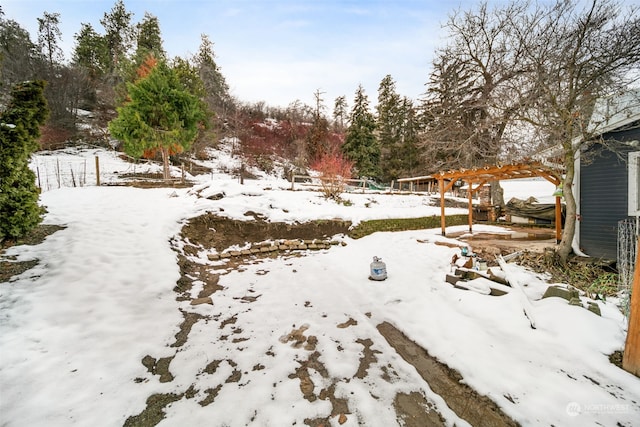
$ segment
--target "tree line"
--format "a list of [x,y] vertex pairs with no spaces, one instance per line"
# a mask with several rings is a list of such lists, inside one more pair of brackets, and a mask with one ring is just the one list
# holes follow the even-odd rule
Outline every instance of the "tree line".
[[[307,167],[325,156],[341,156],[350,163],[354,174],[386,181],[417,174],[424,175],[446,169],[471,168],[491,164],[521,161],[550,146],[560,147],[556,155],[565,168],[563,184],[568,216],[560,252],[568,253],[575,223],[575,202],[571,194],[574,158],[596,134],[589,123],[596,100],[626,91],[640,78],[640,27],[637,8],[616,0],[558,0],[544,4],[515,0],[497,5],[484,1],[469,10],[452,10],[445,25],[449,37],[435,52],[432,70],[425,70],[425,93],[416,101],[398,93],[392,75],[382,77],[374,107],[361,85],[356,88],[351,107],[343,95],[334,100],[330,116],[320,88],[314,93],[315,105],[308,106],[294,100],[287,108],[272,108],[265,103],[245,104],[231,96],[224,76],[216,63],[212,40],[203,34],[198,52],[190,58],[168,58],[163,49],[159,20],[149,12],[136,24],[122,0],[117,0],[111,10],[103,14],[101,33],[85,22],[76,34],[71,61],[65,63],[60,47],[59,14],[46,12],[39,20],[37,43],[15,22],[0,15],[1,84],[0,99],[5,106],[13,83],[27,79],[46,80],[45,95],[51,112],[41,138],[70,138],[74,131],[78,108],[90,110],[102,118],[112,132],[126,140],[126,108],[131,106],[142,75],[157,79],[147,90],[177,90],[188,95],[190,108],[202,109],[185,141],[179,145],[196,155],[225,136],[239,137],[239,145],[248,160],[267,168],[274,155],[282,156],[298,167]],[[147,66],[159,63],[164,84]],[[166,134],[157,121],[154,131],[157,139]],[[166,159],[181,150],[160,150]],[[154,155],[154,150],[141,149],[136,154]],[[277,119],[273,126],[264,126],[267,118]]]

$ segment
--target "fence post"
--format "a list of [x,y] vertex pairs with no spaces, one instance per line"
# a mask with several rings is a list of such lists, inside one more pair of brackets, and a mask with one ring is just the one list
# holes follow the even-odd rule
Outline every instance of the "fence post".
[[96,174],[96,185],[99,186],[100,186],[100,174],[99,161],[99,157],[97,156],[95,156]]
[[59,158],[56,158],[56,176],[58,185],[58,189],[62,188],[61,187],[61,180],[59,162]]
[[[636,260],[633,283],[631,288],[630,303],[629,322],[623,357],[623,368],[633,374],[640,377],[640,249],[636,255]],[[640,236],[637,241],[640,243]]]
[[295,174],[292,173],[291,178],[291,190],[294,190]]

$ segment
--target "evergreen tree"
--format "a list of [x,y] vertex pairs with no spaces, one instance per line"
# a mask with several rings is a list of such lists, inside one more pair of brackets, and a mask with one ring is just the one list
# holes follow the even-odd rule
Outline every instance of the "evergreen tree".
[[404,97],[401,104],[401,115],[404,119],[402,134],[402,144],[400,148],[400,156],[402,159],[402,173],[406,176],[414,176],[421,164],[420,157],[420,151],[418,147],[419,139],[419,127],[413,102],[409,98]]
[[127,54],[131,46],[133,30],[131,24],[133,13],[126,10],[123,0],[117,0],[109,14],[105,13],[103,19],[99,20],[105,31],[104,38],[109,60],[108,67],[110,72],[117,71],[126,65]]
[[76,42],[72,58],[72,62],[76,65],[80,66],[88,70],[88,73],[91,78],[95,78],[104,74],[108,68],[108,51],[105,38],[96,32],[90,24],[82,23],[80,31],[74,35]]
[[64,60],[64,55],[60,46],[61,38],[62,34],[59,28],[60,20],[60,14],[44,12],[43,17],[38,19],[38,43],[40,47],[40,50],[45,59],[50,70],[53,70],[55,66],[60,64]]
[[124,142],[124,151],[137,158],[144,156],[153,156],[157,150],[161,152],[163,161],[163,177],[169,180],[169,156],[189,148],[197,135],[199,126],[205,120],[205,110],[201,101],[187,90],[178,77],[177,73],[162,60],[156,64],[148,60],[147,65],[148,74],[141,70],[142,77],[134,83],[127,83],[128,101],[117,109],[119,116],[110,122],[109,129],[112,135]]
[[177,56],[172,60],[171,67],[176,74],[178,78],[187,91],[200,99],[204,99],[206,95],[204,83],[200,77],[200,74],[198,68],[188,60]]
[[[193,95],[200,100],[206,100],[206,95],[205,86],[200,76],[200,72],[197,66],[190,61],[182,58],[178,56],[173,59],[171,66],[185,90]],[[206,102],[202,101],[202,107],[205,112],[206,119],[203,127],[200,128],[197,136],[191,148],[195,153],[199,153],[203,148],[209,146],[210,142],[219,140],[218,136],[219,127],[211,125],[216,113],[211,111],[210,107]]]
[[306,143],[308,159],[311,164],[317,161],[329,151],[329,145],[328,141],[329,135],[329,125],[328,121],[324,116],[323,112],[325,108],[323,99],[321,98],[322,92],[318,89],[314,94],[316,105],[313,111],[313,120],[306,138]]
[[37,47],[31,40],[28,31],[24,30],[15,20],[6,20],[0,15],[0,88],[1,94],[0,99],[0,103],[7,104],[13,87],[16,83],[35,78]]
[[333,116],[334,122],[334,129],[338,132],[343,132],[348,116],[347,112],[348,108],[346,98],[345,96],[340,96],[335,99],[334,104]]
[[395,82],[389,74],[383,78],[378,89],[377,122],[378,137],[381,149],[381,159],[382,179],[385,181],[396,179],[402,174],[403,168],[403,159],[400,154],[400,148],[403,143],[402,135],[404,119],[402,115],[401,100],[395,89]]
[[225,115],[231,104],[231,98],[228,85],[220,69],[215,61],[215,56],[213,48],[213,43],[206,34],[202,34],[200,47],[195,57],[195,63],[199,70],[201,79],[204,84],[206,95],[206,101],[211,109],[221,115]]
[[137,45],[135,55],[136,63],[141,63],[149,54],[153,54],[157,59],[164,59],[166,54],[163,48],[163,43],[158,18],[145,11],[143,19],[137,26],[136,41]]
[[46,101],[43,94],[45,83],[41,81],[34,81],[16,85],[12,92],[12,98],[9,104],[0,117],[0,240],[7,238],[15,239],[25,234],[39,224],[43,210],[38,204],[39,191],[35,184],[35,176],[28,166],[30,155],[38,148],[37,139],[40,133],[39,128],[46,119],[48,112]]
[[354,104],[350,116],[350,123],[346,135],[342,150],[348,160],[354,162],[356,171],[359,176],[374,177],[379,177],[380,173],[380,148],[375,136],[375,119],[373,115],[369,110],[369,102],[362,85],[359,85],[355,95]]

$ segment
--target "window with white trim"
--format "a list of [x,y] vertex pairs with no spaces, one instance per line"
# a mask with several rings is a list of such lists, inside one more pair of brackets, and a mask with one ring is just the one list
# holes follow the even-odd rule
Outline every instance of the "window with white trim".
[[628,216],[640,216],[640,151],[628,153]]

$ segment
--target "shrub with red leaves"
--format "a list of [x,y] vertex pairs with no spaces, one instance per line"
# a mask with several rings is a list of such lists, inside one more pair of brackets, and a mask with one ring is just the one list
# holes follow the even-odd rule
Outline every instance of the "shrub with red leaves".
[[339,199],[340,195],[344,190],[345,183],[351,176],[351,170],[354,163],[346,159],[339,153],[324,154],[315,162],[310,167],[319,172],[322,185],[322,190],[326,198]]

